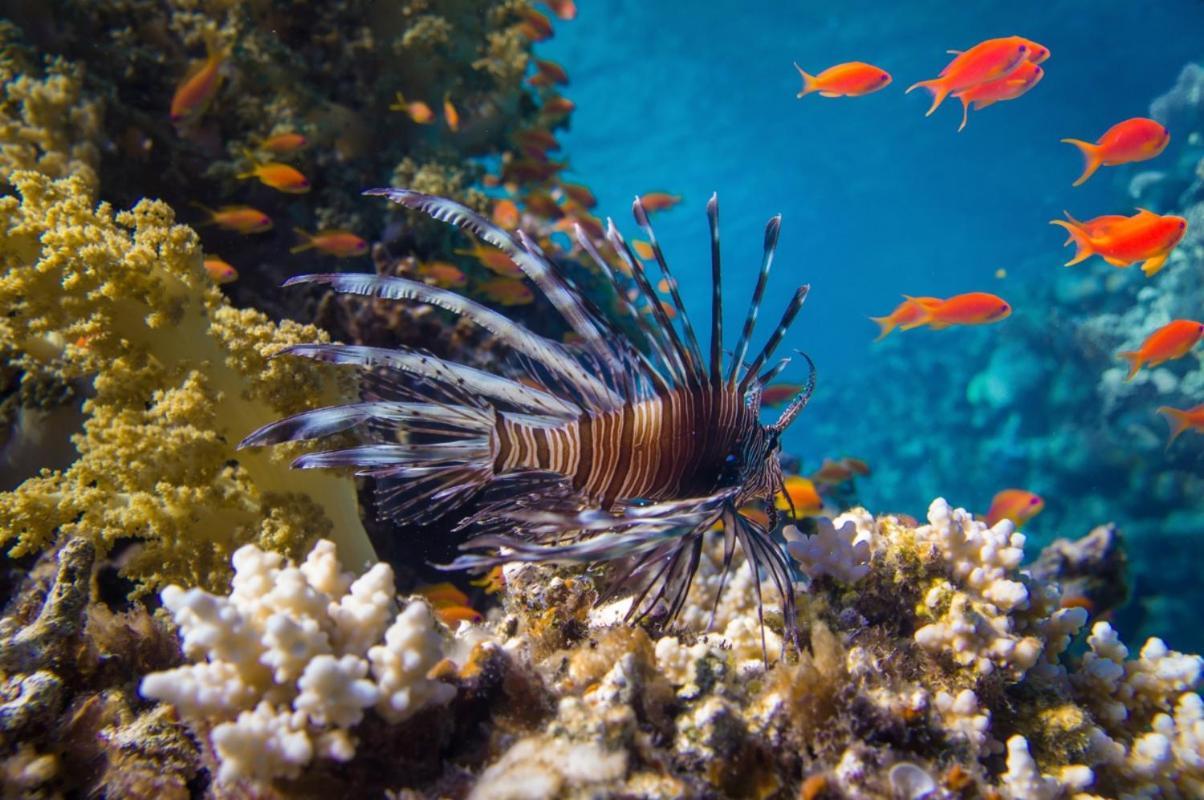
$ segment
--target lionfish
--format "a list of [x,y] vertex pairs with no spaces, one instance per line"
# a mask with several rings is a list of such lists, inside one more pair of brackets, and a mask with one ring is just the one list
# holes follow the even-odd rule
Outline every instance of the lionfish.
[[[484,568],[511,561],[611,563],[618,571],[607,593],[633,595],[627,621],[672,621],[681,610],[699,564],[707,532],[721,523],[724,540],[717,606],[738,543],[757,575],[767,574],[781,598],[788,641],[797,643],[792,574],[781,549],[770,537],[778,522],[772,499],[784,486],[778,457],[781,435],[806,405],[815,387],[815,367],[808,357],[809,379],[772,425],[759,421],[761,391],[790,361],[784,358],[762,373],[804,303],[810,286],[797,288],[771,336],[750,363],[745,360],[779,238],[780,215],[767,222],[760,271],[737,344],[725,369],[722,348],[722,302],[718,202],[713,194],[708,203],[713,287],[709,358],[705,360],[661,248],[639,197],[633,205],[634,217],[647,238],[682,327],[677,331],[641,263],[610,219],[604,236],[635,285],[629,295],[595,244],[578,225],[574,238],[610,285],[639,342],[586,297],[521,229],[513,237],[460,203],[414,191],[390,188],[366,191],[466,230],[510,256],[577,335],[572,346],[537,335],[500,313],[456,293],[405,278],[353,273],[296,276],[283,285],[324,285],[339,293],[427,303],[473,321],[515,353],[522,377],[514,379],[445,360],[418,349],[318,343],[289,346],[281,354],[367,368],[361,401],[303,412],[254,431],[240,447],[323,437],[357,428],[376,434],[365,444],[302,455],[293,462],[294,468],[354,468],[357,475],[374,477],[379,512],[397,523],[427,524],[460,508],[464,517],[455,527],[472,533],[451,568]],[[765,501],[770,517],[768,527],[741,513],[742,506]],[[756,598],[764,645],[764,610],[758,579]]]

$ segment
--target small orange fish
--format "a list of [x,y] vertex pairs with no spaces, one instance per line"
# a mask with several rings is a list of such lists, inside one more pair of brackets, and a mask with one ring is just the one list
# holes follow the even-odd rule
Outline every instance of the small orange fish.
[[450,100],[450,95],[445,95],[443,102],[444,119],[450,131],[455,132],[459,131],[460,121],[459,113],[456,108]]
[[289,131],[272,135],[261,141],[258,145],[258,149],[280,155],[291,153],[303,148],[307,145],[308,141],[306,137],[299,133]]
[[559,186],[566,196],[585,209],[594,209],[597,205],[597,201],[593,193],[585,186],[577,183],[561,182]]
[[1005,489],[995,495],[986,516],[986,521],[989,526],[993,526],[1003,519],[1009,519],[1017,528],[1021,528],[1030,520],[1043,510],[1045,504],[1042,498],[1036,494],[1022,489]]
[[853,457],[846,457],[841,460],[855,475],[866,476],[870,475],[872,471],[868,463],[861,459]]
[[907,89],[906,94],[917,88],[925,88],[933,94],[933,102],[925,116],[931,116],[948,95],[1007,75],[1022,61],[1028,57],[1030,47],[1022,37],[1004,37],[984,41],[957,55],[936,78],[915,83]]
[[469,606],[453,605],[449,606],[436,607],[434,611],[435,616],[445,625],[449,627],[456,627],[461,622],[478,623],[484,618],[481,614]]
[[1170,140],[1170,134],[1161,124],[1151,119],[1138,117],[1123,121],[1113,126],[1101,136],[1098,142],[1093,143],[1071,138],[1062,139],[1061,142],[1074,145],[1082,152],[1085,162],[1084,172],[1072,185],[1076,187],[1086,182],[1100,166],[1112,166],[1149,160],[1163,153]]
[[316,249],[328,255],[343,258],[349,258],[365,254],[368,250],[368,243],[360,237],[349,231],[340,229],[327,229],[311,234],[299,228],[294,228],[294,232],[302,238],[302,243],[290,248],[290,253],[298,253],[312,249]]
[[521,33],[527,38],[534,42],[544,41],[552,37],[553,33],[552,23],[547,16],[532,8],[524,6],[514,8],[514,13],[520,17],[523,21],[518,27]]
[[474,241],[471,249],[460,249],[452,251],[458,255],[471,256],[488,269],[501,276],[513,279],[520,279],[524,276],[518,265],[503,252],[490,246],[486,246]]
[[518,207],[513,200],[507,199],[500,199],[495,203],[492,213],[492,221],[499,226],[508,230],[514,230],[519,226],[521,215]]
[[1114,267],[1126,267],[1141,261],[1142,272],[1149,278],[1161,270],[1170,254],[1186,233],[1187,223],[1185,218],[1173,215],[1159,215],[1144,209],[1139,209],[1138,213],[1121,221],[1112,222],[1098,235],[1092,236],[1072,222],[1054,219],[1051,223],[1067,230],[1076,246],[1076,254],[1065,266],[1072,266],[1097,254]]
[[260,233],[272,229],[273,225],[271,218],[259,210],[246,206],[227,206],[214,210],[194,202],[194,205],[209,214],[211,218],[204,224],[214,224],[224,229],[244,234]]
[[1065,595],[1059,601],[1059,608],[1082,608],[1090,614],[1094,614],[1095,606],[1095,602],[1090,598],[1084,595]]
[[444,581],[434,584],[424,585],[416,588],[414,593],[424,597],[436,608],[445,605],[468,605],[469,601],[468,596],[451,582]]
[[[768,528],[770,522],[768,513],[762,508],[752,505],[747,505],[739,508],[740,514],[758,524],[764,528]],[[722,529],[722,522],[718,528]]]
[[537,72],[527,81],[532,85],[538,87],[547,87],[555,85],[568,85],[569,81],[567,73],[561,65],[553,61],[541,59],[533,59]]
[[463,288],[467,283],[467,278],[463,271],[451,264],[444,262],[435,261],[422,264],[418,270],[420,274],[430,279],[438,285],[445,288]]
[[957,131],[961,132],[967,124],[968,112],[971,106],[977,111],[999,102],[1015,99],[1028,92],[1042,79],[1044,72],[1041,67],[1028,60],[1021,62],[1013,71],[1006,76],[957,92],[952,95],[963,103],[963,119]]
[[310,183],[304,175],[294,168],[285,164],[272,162],[272,163],[254,165],[251,171],[239,174],[235,177],[241,179],[258,178],[262,184],[282,192],[296,194],[310,192]]
[[577,8],[574,0],[545,0],[546,4],[559,19],[567,21],[575,18],[577,13]]
[[643,194],[639,197],[645,210],[650,213],[669,209],[681,203],[682,199],[681,195],[675,195],[664,192],[657,191]]
[[1180,434],[1189,429],[1204,433],[1204,403],[1189,409],[1178,409],[1167,406],[1159,407],[1156,412],[1165,416],[1171,429],[1167,445],[1167,449]]
[[789,475],[784,480],[783,484],[784,492],[777,494],[775,498],[775,507],[781,511],[788,511],[793,507],[796,518],[809,514],[813,514],[822,510],[823,501],[813,482],[806,478],[795,475]]
[[203,265],[207,273],[212,280],[219,284],[226,284],[237,280],[238,276],[237,270],[231,265],[219,257],[212,255],[204,256]]
[[796,384],[790,384],[775,384],[767,386],[761,391],[760,401],[762,406],[768,408],[776,408],[781,406],[803,390],[803,386]]
[[201,115],[217,94],[222,80],[222,67],[229,53],[228,49],[219,46],[215,34],[206,34],[205,41],[207,56],[205,60],[194,65],[178,86],[172,98],[170,110],[170,119],[174,124],[193,119]]
[[634,251],[639,258],[646,261],[654,258],[654,253],[651,244],[645,240],[633,239],[631,243]]
[[513,137],[516,145],[528,155],[537,154],[544,157],[547,151],[559,149],[560,145],[553,134],[540,128],[533,128],[516,133]]
[[[512,160],[502,165],[503,179],[507,181],[513,181],[524,184],[533,183],[542,183],[549,180],[569,165],[566,161],[558,162],[554,161],[522,158]],[[527,207],[532,207],[529,198]]]
[[435,118],[434,112],[424,101],[406,101],[399,90],[395,95],[395,102],[389,106],[389,110],[404,112],[416,124],[424,125],[432,123]]
[[953,296],[930,308],[923,308],[923,324],[936,331],[957,325],[975,325],[999,322],[1009,316],[1012,311],[1011,306],[1001,298],[993,294],[982,292],[971,292]]
[[561,96],[552,96],[545,99],[540,109],[544,114],[556,117],[564,116],[575,110],[575,103],[569,99]]
[[817,483],[830,484],[840,484],[853,478],[854,472],[844,459],[836,460],[824,458],[820,468],[810,475],[811,480]]
[[1125,380],[1130,381],[1143,366],[1156,366],[1169,360],[1181,358],[1191,351],[1204,335],[1204,324],[1193,320],[1180,319],[1172,321],[1150,334],[1136,351],[1121,351],[1116,356],[1130,361],[1130,369]]
[[534,292],[521,281],[512,278],[502,277],[496,277],[480,283],[476,288],[479,292],[491,300],[505,306],[511,306],[529,304],[534,300]]
[[501,565],[492,568],[485,575],[478,579],[470,581],[470,585],[482,588],[486,594],[496,594],[502,591],[505,585],[505,580],[503,570]]
[[869,318],[879,325],[881,330],[875,341],[883,339],[897,327],[907,330],[924,324],[925,316],[925,310],[934,308],[944,301],[940,298],[932,297],[908,297],[897,306],[889,315]]
[[528,210],[535,215],[552,219],[559,219],[565,215],[564,211],[550,194],[542,191],[531,191],[526,195],[525,204]]
[[802,78],[804,85],[795,97],[800,98],[817,91],[822,97],[854,97],[864,95],[881,90],[891,83],[891,75],[881,68],[862,62],[855,61],[839,64],[824,70],[817,75],[812,75],[804,71],[797,63],[793,64]]

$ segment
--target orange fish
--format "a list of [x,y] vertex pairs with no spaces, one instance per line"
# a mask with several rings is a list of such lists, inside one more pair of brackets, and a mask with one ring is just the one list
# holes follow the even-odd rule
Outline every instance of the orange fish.
[[1157,413],[1164,415],[1170,426],[1170,433],[1167,445],[1167,449],[1180,434],[1189,429],[1204,433],[1204,403],[1189,409],[1178,409],[1167,406],[1158,407]]
[[543,41],[553,36],[553,30],[551,22],[546,15],[530,7],[521,6],[514,9],[514,13],[524,20],[518,27],[521,33],[533,42]]
[[971,292],[953,296],[930,308],[922,308],[923,321],[917,324],[926,325],[935,331],[957,325],[970,325],[989,324],[1003,320],[1011,314],[1011,306],[1001,298],[993,294],[982,292]]
[[480,613],[468,606],[453,605],[449,606],[436,607],[434,611],[435,616],[445,625],[449,627],[456,627],[461,622],[478,623],[484,618]]
[[805,71],[797,63],[793,64],[802,77],[803,85],[796,97],[801,98],[810,93],[817,92],[823,97],[853,97],[865,95],[882,89],[891,83],[891,75],[881,68],[862,62],[855,61],[835,65],[813,76]]
[[1015,99],[1028,92],[1042,79],[1044,72],[1041,67],[1031,61],[1021,62],[1013,71],[1006,76],[957,92],[952,95],[963,103],[963,120],[957,131],[962,131],[967,124],[968,112],[971,106],[977,111],[998,102]]
[[478,579],[470,581],[471,585],[482,588],[486,594],[496,594],[503,590],[505,583],[504,573],[501,565],[494,567],[482,577]]
[[810,475],[811,480],[818,483],[837,484],[850,480],[854,476],[854,471],[843,459],[839,460],[824,458],[820,468]]
[[273,226],[272,220],[264,213],[248,206],[225,206],[217,210],[210,209],[198,203],[192,204],[209,214],[211,218],[204,224],[214,224],[224,229],[244,234],[258,233],[270,230]]
[[881,331],[875,342],[883,339],[897,327],[906,330],[922,325],[926,319],[926,309],[934,308],[944,301],[940,298],[932,297],[907,297],[889,315],[869,318],[880,326]]
[[470,602],[468,596],[451,582],[444,581],[439,583],[421,586],[415,589],[415,593],[425,598],[436,608],[445,605],[466,605]]
[[804,388],[800,385],[796,384],[774,384],[765,387],[761,393],[760,400],[762,407],[772,408],[776,408],[782,405],[799,393]]
[[1123,121],[1113,126],[1101,136],[1098,142],[1093,143],[1071,138],[1062,139],[1061,142],[1071,144],[1079,148],[1085,159],[1084,173],[1071,185],[1077,187],[1087,181],[1101,165],[1112,166],[1149,160],[1163,153],[1170,140],[1170,134],[1161,124],[1151,119],[1138,117]]
[[492,247],[474,241],[472,248],[467,250],[461,249],[452,251],[458,255],[471,256],[488,269],[504,277],[515,279],[520,279],[524,276],[518,265],[503,252]]
[[585,209],[593,209],[597,204],[597,200],[591,191],[583,185],[575,183],[563,182],[558,185],[564,194]]
[[989,526],[993,526],[1003,519],[1009,519],[1017,528],[1021,528],[1030,520],[1043,510],[1045,504],[1042,498],[1036,494],[1022,489],[1005,489],[995,495],[986,516],[986,521]]
[[304,135],[294,132],[283,132],[267,137],[259,143],[258,149],[281,155],[296,151],[306,146],[308,141]]
[[508,230],[513,230],[517,228],[520,222],[521,215],[518,207],[513,200],[507,199],[500,199],[494,206],[492,213],[492,221],[499,226]]
[[460,120],[459,113],[451,101],[449,95],[445,95],[443,102],[444,119],[450,131],[455,132],[459,131]]
[[203,265],[210,278],[219,284],[226,284],[237,280],[238,276],[237,270],[218,256],[208,255],[204,257]]
[[1141,269],[1148,278],[1161,270],[1170,254],[1186,233],[1187,223],[1185,218],[1173,215],[1159,215],[1144,209],[1139,209],[1136,215],[1109,224],[1094,236],[1070,221],[1054,220],[1050,222],[1067,230],[1076,245],[1076,254],[1065,266],[1071,266],[1098,254],[1108,263],[1117,267],[1126,267],[1142,261]]
[[289,253],[298,253],[311,249],[316,249],[328,255],[343,258],[349,258],[365,254],[368,250],[368,243],[360,237],[349,231],[340,229],[327,229],[311,234],[299,228],[293,229],[302,239],[302,243],[291,248]]
[[1143,366],[1153,367],[1170,360],[1182,357],[1192,350],[1204,334],[1204,324],[1193,320],[1180,319],[1170,322],[1149,335],[1137,351],[1120,351],[1117,356],[1130,361],[1130,370],[1125,380],[1131,380]]
[[569,99],[561,96],[551,96],[544,100],[541,109],[545,114],[558,117],[566,115],[575,110],[575,103]]
[[532,302],[534,298],[533,291],[521,281],[512,278],[502,277],[496,277],[478,284],[477,290],[491,300],[505,306],[525,305]]
[[272,163],[254,165],[251,171],[236,175],[238,179],[258,178],[262,184],[282,192],[298,194],[310,191],[310,183],[304,175],[294,168],[285,164],[272,162]]
[[170,110],[170,120],[175,124],[198,117],[205,110],[216,95],[220,87],[222,78],[221,68],[229,53],[228,49],[219,47],[215,34],[206,34],[205,41],[207,56],[205,60],[194,65],[178,86],[172,98]]
[[568,21],[574,19],[577,13],[577,9],[574,0],[545,0],[546,4],[559,19]]
[[870,475],[872,471],[868,463],[861,459],[853,457],[846,457],[841,460],[855,475],[866,476]]
[[531,85],[539,87],[546,87],[554,85],[567,85],[569,81],[567,73],[561,65],[553,61],[540,59],[533,59],[537,71],[528,81]]
[[[1007,41],[1016,42],[1024,45],[1027,49],[1026,60],[1034,64],[1041,64],[1050,57],[1050,50],[1044,46],[1032,40],[1023,37],[1015,36],[1011,36],[996,40],[989,41]],[[949,54],[957,56],[961,55],[963,51],[953,50],[948,50]],[[952,63],[939,73],[943,75],[952,67]]]
[[675,195],[664,192],[655,191],[643,194],[639,197],[645,210],[650,213],[669,209],[679,204],[682,200],[681,195]]
[[525,198],[525,206],[535,215],[552,219],[558,219],[564,216],[564,211],[550,194],[542,191],[530,191]]
[[435,282],[439,286],[446,288],[461,288],[467,284],[467,278],[463,271],[451,264],[444,262],[435,261],[423,264],[419,267],[419,273]]
[[533,128],[516,133],[513,138],[517,146],[528,155],[537,154],[542,157],[547,151],[559,149],[560,145],[553,134],[543,129]]
[[395,97],[395,102],[388,107],[390,110],[403,112],[416,124],[424,125],[432,123],[435,118],[434,112],[424,101],[406,101],[401,92],[397,91]]
[[795,475],[789,475],[784,480],[783,484],[784,492],[777,494],[775,498],[775,507],[781,511],[788,511],[793,507],[796,518],[808,514],[813,514],[822,510],[823,502],[813,482],[806,478]]
[[1027,41],[1018,36],[986,40],[955,56],[937,78],[918,82],[907,89],[907,94],[917,88],[925,88],[933,94],[933,103],[925,116],[931,116],[948,95],[1006,76],[1022,61],[1027,59],[1030,49]]
[[633,239],[631,243],[633,250],[640,259],[646,261],[654,258],[654,253],[651,244],[645,240]]
[[[1077,220],[1067,212],[1063,211],[1070,223],[1084,231],[1088,238],[1095,238],[1106,234],[1120,225],[1128,221],[1129,217],[1122,215],[1102,215],[1086,221]],[[1069,234],[1064,244],[1070,244],[1073,240],[1073,236]]]

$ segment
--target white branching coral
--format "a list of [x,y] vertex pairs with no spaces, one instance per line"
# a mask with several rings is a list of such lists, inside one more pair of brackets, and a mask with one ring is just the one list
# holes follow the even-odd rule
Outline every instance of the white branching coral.
[[221,597],[196,588],[166,587],[160,597],[179,628],[185,655],[199,662],[146,676],[140,685],[143,696],[173,704],[184,718],[201,728],[212,725],[211,740],[220,761],[218,780],[293,778],[316,756],[344,761],[354,757],[356,743],[350,731],[373,707],[387,722],[398,723],[425,707],[448,703],[456,692],[452,686],[426,677],[429,671],[445,657],[445,641],[427,603],[414,599],[399,612],[391,567],[379,563],[357,579],[340,566],[333,543],[321,539],[300,566],[249,544],[233,554],[234,577],[229,597]]
[[[858,523],[858,514],[846,514],[834,520],[824,517],[814,517],[815,534],[801,534],[795,526],[787,526],[783,531],[789,553],[799,564],[802,571],[812,580],[827,574],[840,582],[850,584],[855,583],[868,574],[872,535],[872,517],[869,518],[869,529]],[[858,509],[865,517],[869,517],[868,512]]]

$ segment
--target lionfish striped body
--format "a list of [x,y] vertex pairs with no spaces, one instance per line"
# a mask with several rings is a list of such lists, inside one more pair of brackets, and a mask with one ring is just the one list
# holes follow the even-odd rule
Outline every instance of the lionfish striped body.
[[[294,467],[355,467],[357,474],[375,477],[379,511],[399,523],[427,523],[466,506],[472,510],[457,524],[472,533],[452,567],[481,568],[511,561],[612,562],[620,569],[612,588],[634,593],[628,618],[672,620],[683,606],[708,532],[719,522],[724,532],[724,579],[738,543],[753,566],[768,575],[781,597],[788,640],[794,640],[794,600],[790,568],[773,538],[773,495],[783,488],[778,455],[780,435],[805,406],[814,388],[814,366],[806,385],[771,426],[759,423],[760,389],[781,371],[788,359],[761,373],[803,304],[809,287],[797,289],[772,335],[750,364],[744,361],[776,248],[781,218],[771,218],[766,230],[761,270],[733,357],[723,369],[718,204],[713,196],[707,206],[711,233],[713,301],[709,360],[705,360],[657,240],[638,197],[632,209],[665,278],[681,324],[680,333],[665,312],[641,263],[609,219],[606,240],[634,281],[637,298],[632,302],[592,240],[578,227],[576,241],[608,280],[640,336],[638,343],[588,301],[521,230],[515,239],[459,203],[408,190],[384,189],[367,191],[454,224],[504,251],[540,289],[582,342],[572,347],[538,336],[497,312],[453,292],[402,278],[355,274],[308,275],[290,279],[286,284],[323,284],[338,292],[429,303],[475,321],[515,353],[524,374],[519,381],[439,359],[420,350],[327,344],[298,345],[283,353],[367,369],[362,402],[304,412],[261,428],[244,439],[242,447],[317,438],[358,428],[374,434],[364,445],[301,455]],[[771,519],[768,529],[738,511],[750,501],[767,501]]]

